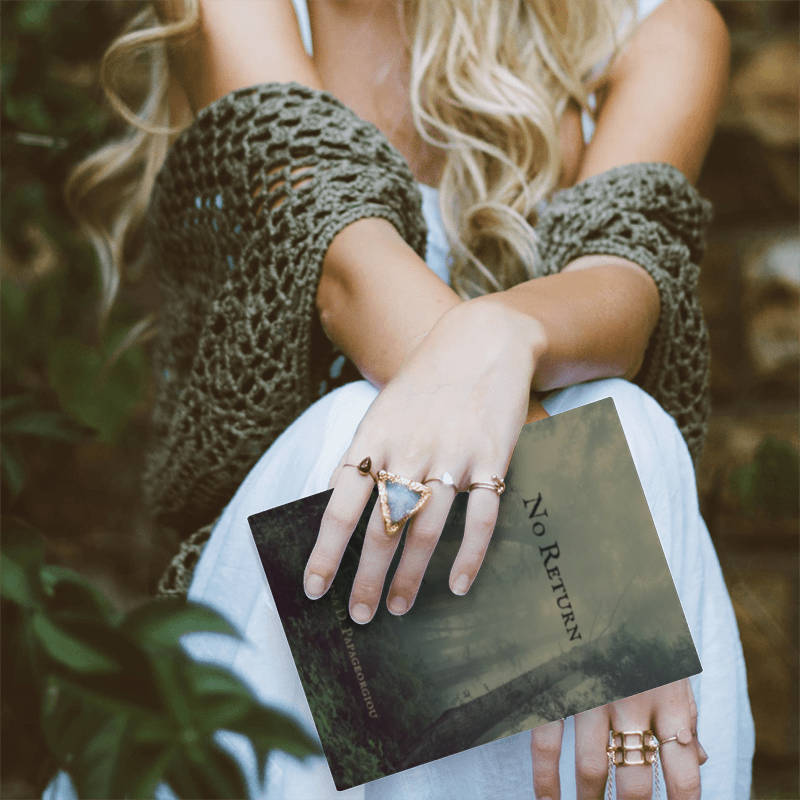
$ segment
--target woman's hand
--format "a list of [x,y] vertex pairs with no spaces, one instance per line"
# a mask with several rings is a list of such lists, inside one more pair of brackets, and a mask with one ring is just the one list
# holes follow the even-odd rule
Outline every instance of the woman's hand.
[[[440,535],[456,492],[453,487],[432,479],[449,472],[456,486],[466,489],[471,483],[490,481],[492,475],[504,477],[528,409],[535,362],[544,345],[541,327],[531,316],[506,308],[486,297],[458,304],[443,315],[371,405],[332,479],[334,491],[323,518],[318,539],[305,571],[305,591],[313,600],[323,595],[331,584],[347,544],[372,492],[374,481],[353,468],[369,456],[373,476],[382,470],[422,483],[431,481],[432,496],[408,524],[403,553],[386,601],[392,614],[403,614],[413,605],[425,570]],[[361,559],[350,599],[350,615],[357,623],[367,623],[376,612],[390,564],[401,535],[387,536],[378,502],[368,523]],[[450,587],[457,595],[465,594],[477,575],[496,522],[500,498],[493,490],[478,488],[469,497],[463,542],[450,574]]]
[[[659,760],[669,800],[700,800],[700,766],[709,758],[696,737],[697,723],[697,709],[689,681],[683,680],[604,706],[575,715],[575,750],[577,793],[578,800],[594,800],[603,796],[608,773],[608,754],[609,731],[637,731],[652,730],[660,741],[674,737],[684,728],[694,735],[689,743],[668,742],[659,748]],[[559,761],[564,722],[558,721],[534,729],[531,733],[531,747],[534,789],[537,800],[560,800]],[[653,766],[617,766],[615,772],[616,795],[619,800],[650,798],[653,781]]]

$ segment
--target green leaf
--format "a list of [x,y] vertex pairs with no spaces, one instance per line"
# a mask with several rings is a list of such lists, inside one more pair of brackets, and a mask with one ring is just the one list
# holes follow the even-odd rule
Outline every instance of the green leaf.
[[213,741],[209,739],[199,751],[197,758],[192,758],[188,752],[181,752],[171,765],[165,777],[166,781],[177,795],[182,798],[242,798],[248,795],[247,786],[238,766],[231,756],[221,750]]
[[66,441],[75,441],[86,438],[93,433],[92,429],[80,425],[61,412],[51,411],[34,410],[23,414],[18,414],[3,422],[2,430],[4,434],[24,434]]
[[224,668],[211,664],[205,664],[194,662],[188,662],[185,666],[183,671],[191,692],[201,696],[206,695],[226,695],[233,698],[238,697],[252,698],[250,692],[240,679]]
[[112,624],[95,616],[73,611],[59,611],[52,614],[53,623],[65,634],[114,664],[114,670],[88,672],[84,669],[70,668],[58,661],[53,664],[60,679],[66,681],[83,696],[115,713],[128,713],[163,712],[164,702],[155,670],[155,663],[143,648]]
[[237,723],[249,714],[255,702],[252,697],[195,697],[190,698],[193,716],[197,721],[197,727],[203,734],[210,734],[219,729],[234,729]]
[[152,745],[150,744],[166,743],[174,740],[176,736],[176,727],[173,720],[166,714],[149,714],[137,716],[131,734],[132,740],[135,744]]
[[11,414],[23,409],[32,407],[36,400],[36,396],[31,393],[23,393],[3,398],[0,402],[0,417],[5,419]]
[[734,494],[738,499],[743,509],[748,513],[752,513],[756,506],[757,468],[753,463],[736,468],[731,475],[731,488]]
[[80,797],[150,797],[172,757],[174,748],[167,740],[158,744],[138,744],[133,735],[141,716],[111,712],[74,690],[69,683],[61,682],[58,700],[54,709],[42,715],[42,727],[51,748],[61,763],[67,765]]
[[75,759],[71,765],[70,771],[78,796],[84,798],[106,798],[125,795],[112,794],[113,773],[118,759],[126,756],[123,749],[123,740],[128,721],[126,717],[104,714],[101,724],[89,727],[80,747],[76,751]]
[[47,30],[52,16],[53,8],[53,3],[42,0],[28,0],[27,2],[19,4],[16,22],[21,32],[32,33],[43,32]]
[[0,563],[0,588],[3,597],[24,607],[32,609],[40,607],[41,601],[35,582],[35,573],[17,562],[10,556],[4,554]]
[[156,648],[168,646],[178,646],[180,637],[187,633],[204,631],[225,634],[240,639],[240,635],[234,627],[215,611],[208,607],[197,604],[188,604],[183,600],[158,600],[149,603],[128,614],[121,626],[122,630],[149,648]]
[[[152,798],[156,788],[161,781],[170,764],[174,760],[177,750],[174,746],[152,746],[144,747],[140,745],[123,752],[118,760],[109,796],[114,797],[140,798],[144,799]],[[130,723],[127,734],[136,723]]]
[[163,713],[163,701],[154,678],[152,666],[146,665],[144,670],[127,666],[123,672],[83,674],[72,672],[59,674],[59,680],[86,700],[93,702],[110,712],[125,715],[147,713]]
[[42,537],[31,529],[24,529],[16,520],[7,520],[4,525],[2,540],[2,557],[0,561],[0,591],[3,597],[24,607],[32,609],[42,607],[43,595],[38,578],[38,568],[42,560],[44,547]]
[[116,443],[143,391],[146,368],[141,348],[132,348],[124,353],[106,374],[104,357],[98,350],[75,341],[64,339],[56,345],[48,360],[48,375],[61,404],[70,416],[98,432],[100,440],[107,443]]
[[41,582],[45,592],[49,596],[48,606],[51,611],[68,610],[106,621],[115,626],[122,617],[102,593],[83,577],[67,568],[55,565],[42,565],[40,572]]
[[779,440],[769,436],[764,439],[759,446],[751,463],[735,469],[731,475],[731,488],[748,514],[760,510],[771,516],[788,515],[796,513],[800,497],[800,458],[796,449],[789,442]]
[[49,683],[56,699],[54,703],[44,703],[42,710],[41,727],[49,747],[60,763],[69,764],[92,730],[102,725],[107,717],[107,712],[83,701],[80,696],[56,678],[52,678]]
[[24,486],[25,476],[23,463],[15,451],[5,442],[0,442],[0,465],[2,469],[2,480],[8,487],[12,497],[17,497]]
[[119,664],[97,649],[88,645],[64,630],[44,614],[40,612],[35,615],[32,625],[40,643],[49,656],[57,662],[72,670],[85,673],[97,673],[117,671],[121,668]]
[[[202,718],[203,726],[212,719],[216,726],[241,733],[249,737],[253,743],[260,760],[265,763],[270,750],[278,749],[298,757],[321,753],[319,746],[295,721],[275,710],[263,706],[254,699],[245,685],[241,680],[217,665],[191,663],[186,666],[185,675],[192,695],[201,699],[192,703],[197,718]],[[226,714],[224,703],[230,704],[231,711]]]
[[38,569],[43,559],[44,551],[44,541],[41,535],[33,528],[27,524],[15,518],[4,517],[2,521],[3,534],[0,540],[0,548],[4,556],[8,555],[26,568],[31,567]]
[[316,740],[308,735],[294,720],[278,711],[269,708],[258,706],[234,723],[227,725],[227,729],[242,733],[251,739],[263,770],[269,752],[275,748],[298,758],[302,758],[312,755],[323,755],[322,749]]

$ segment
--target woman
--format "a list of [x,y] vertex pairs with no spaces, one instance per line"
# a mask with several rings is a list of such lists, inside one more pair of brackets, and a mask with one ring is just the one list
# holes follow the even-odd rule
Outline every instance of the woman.
[[[464,540],[450,576],[451,590],[463,595],[475,579],[496,518],[501,481],[523,422],[613,395],[705,670],[704,675],[645,694],[351,790],[353,797],[598,797],[606,784],[608,730],[654,730],[664,744],[660,762],[669,798],[705,797],[748,797],[753,738],[738,633],[710,540],[699,515],[691,460],[702,444],[706,381],[704,331],[692,293],[705,210],[687,183],[699,173],[724,85],[727,45],[724,27],[707,0],[666,0],[634,29],[627,2],[415,2],[402,5],[372,0],[273,0],[269,3],[174,2],[158,7],[167,26],[152,38],[170,39],[170,115],[154,93],[145,112],[159,136],[132,135],[147,171],[129,208],[140,218],[164,156],[166,121],[197,118],[172,149],[150,199],[147,234],[152,257],[161,262],[165,292],[157,364],[156,440],[145,479],[158,520],[186,533],[205,525],[183,548],[184,557],[201,551],[188,596],[218,607],[246,632],[246,645],[228,646],[197,636],[188,644],[195,656],[228,664],[249,679],[261,697],[310,717],[245,525],[247,515],[333,486],[334,492],[303,580],[309,598],[323,595],[374,483],[365,476],[380,469],[431,486],[432,498],[411,518],[401,561],[388,595],[388,610],[403,615],[411,605],[457,487],[472,486]],[[287,799],[335,796],[327,766],[273,757],[262,789],[246,741],[228,740],[250,775],[253,795]],[[377,510],[371,521],[350,602],[351,617],[364,625],[374,616],[398,537],[388,538]],[[615,775],[619,798],[648,797],[657,776],[651,766],[623,766]],[[98,235],[110,276],[115,274],[131,217],[114,232]],[[73,186],[78,208],[95,171],[112,160],[106,152],[77,174]],[[404,169],[403,158],[419,185],[428,232],[427,252]],[[599,105],[594,134],[581,130],[593,91]],[[357,376],[339,352],[368,380],[333,388]],[[640,389],[620,378],[641,382],[668,412]],[[323,398],[309,407],[312,382]],[[260,445],[270,448],[250,470]]]

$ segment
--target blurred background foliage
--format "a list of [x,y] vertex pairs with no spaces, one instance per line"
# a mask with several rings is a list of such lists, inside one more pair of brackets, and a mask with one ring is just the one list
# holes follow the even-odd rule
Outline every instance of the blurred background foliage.
[[[1,339],[0,403],[3,530],[17,524],[40,532],[44,563],[78,572],[97,595],[107,597],[114,616],[132,613],[149,599],[175,545],[156,536],[141,507],[139,481],[152,392],[146,347],[132,348],[110,366],[107,359],[129,328],[158,306],[158,294],[151,276],[124,286],[105,330],[98,327],[99,281],[94,253],[79,233],[63,199],[64,181],[73,164],[122,130],[103,100],[98,80],[99,59],[109,42],[143,4],[138,0],[5,0],[0,3],[0,197]],[[718,551],[742,633],[757,731],[754,783],[757,797],[798,797],[798,536],[798,292],[800,288],[800,238],[797,232],[800,161],[798,150],[798,4],[792,0],[718,0],[732,34],[732,78],[719,129],[698,187],[716,208],[699,290],[711,333],[713,415],[698,481],[702,509]],[[3,599],[2,797],[35,797],[50,776],[53,762],[37,724],[38,694],[9,684],[20,651],[10,637],[24,619],[19,602]]]
[[[105,47],[132,10],[133,3],[42,2],[34,1],[0,3],[2,30],[2,164],[3,208],[0,220],[3,250],[2,333],[3,397],[19,393],[31,393],[30,404],[61,411],[94,431],[99,441],[120,445],[132,439],[126,423],[146,391],[147,362],[140,348],[129,351],[104,375],[103,363],[139,313],[127,303],[120,303],[102,339],[98,340],[96,308],[99,288],[95,257],[88,243],[78,234],[62,195],[67,172],[76,162],[121,129],[102,105],[96,67]],[[36,435],[35,425],[26,433]]]
[[[219,733],[220,729],[249,737],[262,773],[270,752],[276,748],[300,757],[321,752],[318,746],[292,719],[259,704],[242,681],[220,666],[194,662],[180,646],[180,636],[202,631],[238,638],[238,632],[212,610],[177,600],[153,600],[126,614],[118,612],[101,592],[71,570],[43,563],[43,542],[27,528],[13,523],[3,530],[1,576],[4,624],[4,686],[6,697],[11,683],[16,700],[5,703],[14,723],[14,743],[3,748],[32,751],[39,756],[40,781],[51,779],[57,766],[68,771],[79,798],[151,797],[163,781],[178,798],[240,798],[247,795],[247,783]],[[16,713],[23,702],[27,716]]]

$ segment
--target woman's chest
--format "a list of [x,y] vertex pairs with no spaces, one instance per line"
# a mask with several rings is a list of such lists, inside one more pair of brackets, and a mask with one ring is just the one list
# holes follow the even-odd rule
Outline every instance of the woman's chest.
[[445,151],[425,141],[414,126],[410,98],[410,60],[396,0],[307,0],[313,45],[313,60],[325,88],[361,117],[376,125],[407,161],[417,180],[428,185],[438,185],[444,162]]
[[[375,124],[406,160],[418,182],[438,187],[445,161],[446,151],[424,140],[414,125],[410,97],[410,43],[407,43],[398,0],[307,0],[315,66],[326,89],[363,118]],[[584,150],[579,108],[570,104],[560,122],[560,140],[562,152],[562,186],[572,186],[578,173]]]

